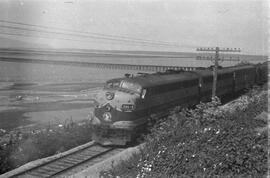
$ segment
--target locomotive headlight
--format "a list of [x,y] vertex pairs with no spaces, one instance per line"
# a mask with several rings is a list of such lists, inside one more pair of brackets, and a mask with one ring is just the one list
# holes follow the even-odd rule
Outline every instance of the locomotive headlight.
[[112,100],[114,97],[114,93],[108,92],[106,92],[106,97],[108,100]]
[[105,112],[102,117],[103,117],[104,121],[109,122],[111,122],[112,115],[108,112]]
[[123,104],[122,106],[122,110],[125,111],[131,111],[135,109],[135,105],[129,104]]
[[111,109],[110,105],[108,103],[105,107],[105,108],[108,113]]

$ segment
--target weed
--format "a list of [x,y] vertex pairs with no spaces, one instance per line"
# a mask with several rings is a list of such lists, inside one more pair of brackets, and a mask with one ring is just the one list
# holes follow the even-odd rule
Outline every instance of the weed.
[[91,127],[89,122],[87,121],[80,123],[76,123],[71,120],[64,123],[55,125],[48,124],[46,128],[34,130],[30,132],[22,133],[18,132],[10,134],[7,142],[0,145],[0,174],[4,173],[15,168],[20,166],[28,162],[53,155],[67,150],[90,141],[91,141]]

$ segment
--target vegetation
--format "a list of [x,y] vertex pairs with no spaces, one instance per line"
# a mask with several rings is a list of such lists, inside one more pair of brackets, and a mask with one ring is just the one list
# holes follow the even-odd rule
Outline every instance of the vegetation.
[[63,124],[56,125],[50,125],[45,129],[38,129],[23,133],[19,131],[11,133],[2,133],[1,137],[8,136],[7,141],[0,143],[0,174],[2,174],[26,163],[34,160],[50,156],[67,150],[90,141],[91,141],[91,127],[88,121],[76,123],[71,120]]
[[194,109],[182,109],[176,108],[165,122],[158,122],[153,128],[148,136],[146,136],[146,145],[139,155],[134,155],[131,159],[116,166],[112,170],[101,173],[106,177],[198,177],[266,177],[267,169],[267,144],[268,138],[267,133],[267,129],[262,129],[258,133],[258,128],[267,127],[267,119],[253,119],[260,113],[267,110],[267,91],[256,88],[227,106],[221,106],[218,97],[211,102],[207,103],[201,103]]

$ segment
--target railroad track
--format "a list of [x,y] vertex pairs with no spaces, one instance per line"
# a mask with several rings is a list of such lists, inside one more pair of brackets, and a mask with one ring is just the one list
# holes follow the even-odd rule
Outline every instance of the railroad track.
[[7,174],[6,177],[10,177],[29,178],[36,178],[57,177],[63,177],[67,175],[72,175],[70,172],[75,169],[83,165],[87,167],[91,166],[108,158],[117,153],[118,153],[123,150],[123,148],[109,147],[104,147],[97,144],[93,142],[94,143],[89,145],[60,157],[50,160],[46,161],[41,164],[35,166],[24,170],[22,171],[18,171],[12,174]]

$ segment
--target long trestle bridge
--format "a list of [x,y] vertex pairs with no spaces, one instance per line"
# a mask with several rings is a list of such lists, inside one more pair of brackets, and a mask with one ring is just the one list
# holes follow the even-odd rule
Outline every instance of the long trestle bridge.
[[17,58],[11,57],[13,58],[7,57],[0,57],[0,61],[13,62],[33,63],[53,64],[54,65],[68,65],[75,66],[88,67],[104,69],[123,70],[128,70],[145,71],[162,72],[170,69],[173,70],[178,70],[191,71],[196,69],[196,67],[173,66],[154,65],[138,64],[140,65],[132,64],[125,64],[105,63],[98,63],[88,62],[74,61],[70,61],[50,60],[35,59],[23,58]]

